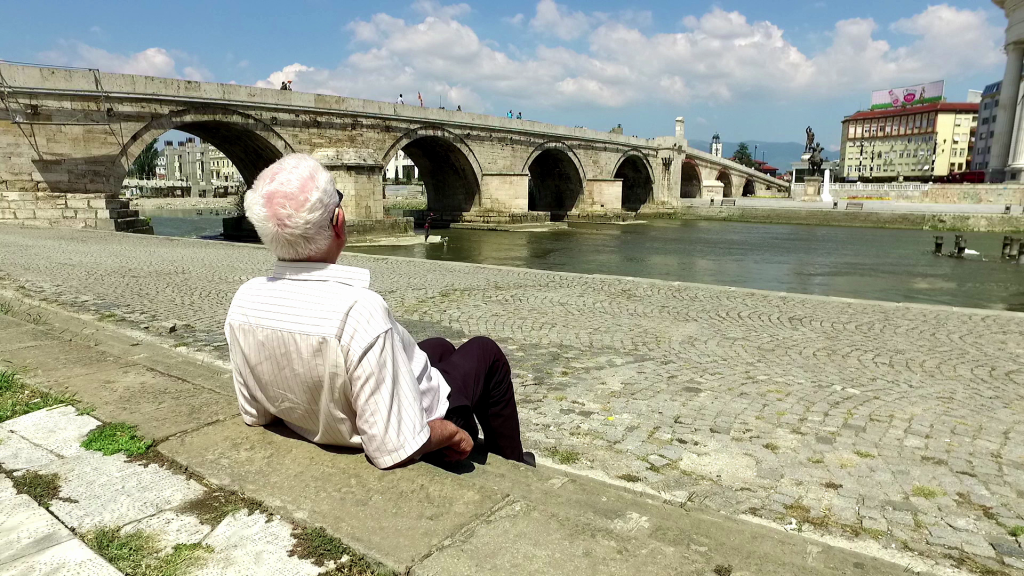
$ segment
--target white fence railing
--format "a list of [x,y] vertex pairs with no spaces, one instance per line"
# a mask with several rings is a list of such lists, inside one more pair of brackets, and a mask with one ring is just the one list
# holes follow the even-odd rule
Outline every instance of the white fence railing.
[[[159,188],[190,188],[193,183],[183,180],[138,179],[133,179],[129,178],[122,181],[122,188],[142,187]],[[216,187],[220,187],[233,186],[242,183],[233,181],[212,180],[208,182],[200,182],[199,185],[210,185]]]

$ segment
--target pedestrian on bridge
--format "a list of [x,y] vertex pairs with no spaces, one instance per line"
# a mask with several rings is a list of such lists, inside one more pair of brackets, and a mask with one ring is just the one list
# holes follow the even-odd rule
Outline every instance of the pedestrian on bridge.
[[[523,451],[509,363],[499,346],[490,338],[476,337],[458,347],[438,337],[418,343],[395,319],[384,298],[369,289],[370,271],[336,264],[347,241],[343,195],[336,188],[332,174],[307,154],[288,154],[261,172],[245,199],[246,212],[264,244],[278,259],[272,276],[246,281],[233,298],[225,325],[234,386],[243,420],[250,426],[264,426],[279,419],[298,434],[316,443],[361,448],[372,463],[383,470],[405,465],[425,456],[455,461],[467,458],[476,444],[503,458],[535,465],[534,455]],[[483,443],[478,438],[477,421],[484,434]]]

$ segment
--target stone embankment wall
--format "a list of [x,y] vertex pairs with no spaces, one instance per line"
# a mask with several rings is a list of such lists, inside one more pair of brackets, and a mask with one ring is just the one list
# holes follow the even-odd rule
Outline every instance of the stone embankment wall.
[[99,194],[68,194],[48,192],[13,191],[0,191],[0,223],[24,226],[86,228],[112,231],[144,233],[152,234],[153,230],[147,218],[140,218],[137,210],[130,209],[129,201],[108,195]]
[[138,198],[130,199],[130,205],[132,209],[145,210],[158,210],[177,209],[200,208],[229,208],[234,206],[235,200],[234,196],[223,198]]
[[894,201],[905,202],[949,204],[1006,204],[1019,205],[1024,204],[1024,184],[932,184],[927,191],[907,191],[895,192],[891,197]]
[[995,214],[944,214],[840,211],[733,207],[704,207],[691,206],[676,208],[671,211],[645,212],[643,218],[668,218],[692,220],[714,220],[762,223],[863,227],[908,229],[922,229],[944,231],[1008,232],[1024,232],[1024,216]]

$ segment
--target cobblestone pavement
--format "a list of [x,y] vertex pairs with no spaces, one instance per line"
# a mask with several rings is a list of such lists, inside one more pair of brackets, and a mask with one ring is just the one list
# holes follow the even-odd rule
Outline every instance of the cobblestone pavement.
[[[490,335],[505,346],[513,365],[527,444],[551,460],[610,479],[735,514],[754,514],[802,530],[823,530],[876,539],[932,556],[949,556],[968,568],[987,563],[1009,572],[1024,568],[1024,550],[1011,534],[1024,518],[1024,314],[874,303],[645,280],[352,255],[340,263],[370,268],[373,288],[385,297],[398,317],[417,337]],[[260,247],[79,231],[0,228],[0,270],[10,285],[41,299],[95,314],[114,322],[166,332],[169,321],[179,328],[172,336],[181,344],[225,356],[221,325],[234,289],[248,278],[268,272],[272,258]]]

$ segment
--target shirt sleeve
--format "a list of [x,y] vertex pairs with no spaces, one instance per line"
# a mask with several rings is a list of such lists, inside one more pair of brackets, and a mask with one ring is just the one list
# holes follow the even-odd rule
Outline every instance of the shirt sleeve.
[[349,376],[350,396],[356,415],[356,425],[366,456],[379,468],[386,468],[403,462],[427,442],[430,434],[422,407],[421,394],[410,363],[393,330],[387,329],[371,341],[354,364]]

